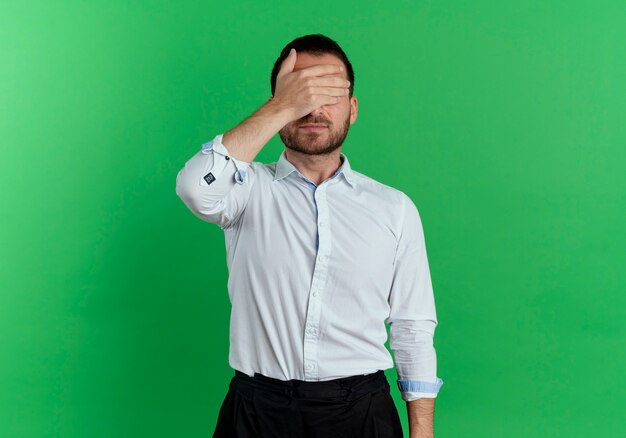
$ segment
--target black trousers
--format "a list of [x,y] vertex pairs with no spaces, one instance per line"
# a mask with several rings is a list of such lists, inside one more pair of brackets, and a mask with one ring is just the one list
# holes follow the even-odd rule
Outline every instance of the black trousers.
[[402,438],[403,434],[398,412],[390,394],[390,387],[383,370],[367,375],[360,375],[326,381],[313,382],[297,380],[281,381],[256,373],[253,378],[236,370],[219,413],[213,438],[249,438],[253,437],[276,438]]

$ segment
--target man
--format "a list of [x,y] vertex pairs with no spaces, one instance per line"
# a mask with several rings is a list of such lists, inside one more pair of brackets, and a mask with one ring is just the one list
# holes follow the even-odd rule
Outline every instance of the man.
[[[354,72],[345,54],[335,41],[318,33],[294,39],[282,51],[271,73],[272,98],[239,125],[208,142],[188,161],[177,176],[176,193],[196,216],[225,230],[229,274],[228,291],[232,303],[229,364],[235,371],[219,414],[214,437],[402,437],[402,429],[384,372],[394,364],[385,344],[387,337],[385,323],[390,324],[390,346],[394,353],[402,397],[407,403],[411,437],[433,437],[434,400],[443,381],[436,376],[436,354],[432,342],[437,319],[422,226],[416,206],[407,195],[351,169],[347,156],[340,151],[350,127],[357,119],[357,99],[353,96]],[[275,164],[253,162],[260,149],[278,132],[286,147]]]

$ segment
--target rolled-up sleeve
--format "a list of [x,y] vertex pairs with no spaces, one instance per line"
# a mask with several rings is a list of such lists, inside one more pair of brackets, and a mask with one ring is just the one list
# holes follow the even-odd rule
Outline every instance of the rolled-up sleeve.
[[255,180],[255,164],[235,159],[229,153],[226,147],[222,142],[223,134],[219,134],[209,142],[202,145],[201,149],[188,160],[178,174],[176,180],[176,193],[190,210],[198,217],[205,221],[217,224],[223,229],[233,226],[242,215],[249,198],[252,186]]
[[419,398],[435,398],[444,381],[437,376],[437,359],[433,341],[434,333],[438,322],[421,218],[415,204],[406,194],[402,193],[403,202],[400,211],[402,221],[394,265],[394,274],[389,297],[390,313],[387,321],[390,325],[390,347],[394,353],[394,357],[398,379],[397,383],[404,400],[409,401]]

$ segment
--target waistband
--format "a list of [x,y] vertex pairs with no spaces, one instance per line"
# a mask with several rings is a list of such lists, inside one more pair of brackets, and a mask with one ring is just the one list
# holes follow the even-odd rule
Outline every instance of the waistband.
[[280,380],[257,373],[252,377],[235,369],[235,375],[230,384],[246,396],[250,397],[255,389],[259,390],[285,394],[290,397],[304,399],[310,398],[323,399],[341,399],[345,400],[357,398],[368,393],[383,389],[389,390],[389,384],[383,370],[379,370],[373,373],[365,375],[358,375],[324,381]]

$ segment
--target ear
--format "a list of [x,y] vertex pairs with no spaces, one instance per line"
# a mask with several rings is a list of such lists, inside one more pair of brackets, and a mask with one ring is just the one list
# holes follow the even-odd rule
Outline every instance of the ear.
[[358,114],[358,102],[356,97],[352,96],[350,100],[351,109],[350,120],[350,124],[354,124],[357,118]]

